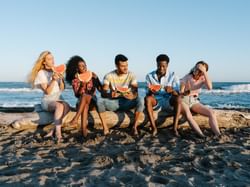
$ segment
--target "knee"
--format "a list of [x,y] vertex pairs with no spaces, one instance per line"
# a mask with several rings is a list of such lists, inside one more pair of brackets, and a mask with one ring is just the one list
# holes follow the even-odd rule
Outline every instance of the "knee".
[[92,97],[93,96],[87,95],[86,97],[86,101],[85,101],[87,105],[91,105],[90,104]]
[[63,110],[64,108],[64,107],[63,103],[57,102],[56,103],[56,110]]

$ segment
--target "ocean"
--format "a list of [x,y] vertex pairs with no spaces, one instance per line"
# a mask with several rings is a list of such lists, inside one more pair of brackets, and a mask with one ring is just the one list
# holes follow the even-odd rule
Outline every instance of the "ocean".
[[[200,95],[201,102],[204,104],[213,108],[230,109],[245,109],[250,110],[250,82],[213,82],[213,90],[210,91],[203,89]],[[43,93],[38,89],[31,89],[30,85],[24,82],[0,82],[0,107],[4,108],[19,107],[32,107],[36,104],[40,103]],[[72,106],[75,106],[76,100],[72,91],[71,86],[67,85],[65,90],[62,95],[65,100]],[[139,95],[144,97],[146,92],[146,84],[143,82],[139,82]]]

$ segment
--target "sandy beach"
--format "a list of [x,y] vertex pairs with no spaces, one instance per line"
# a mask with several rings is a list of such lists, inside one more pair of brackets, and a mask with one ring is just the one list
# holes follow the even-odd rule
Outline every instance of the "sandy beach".
[[63,132],[64,142],[57,145],[53,139],[44,139],[43,137],[49,130],[51,126],[46,126],[35,129],[24,129],[20,130],[12,128],[10,125],[1,125],[0,128],[0,185],[3,186],[44,186],[64,185],[89,186],[203,186],[248,186],[250,182],[250,125],[248,121],[247,124],[239,127],[221,128],[223,135],[220,139],[214,138],[209,128],[203,127],[202,129],[207,137],[204,139],[199,138],[190,128],[180,128],[181,137],[174,137],[171,127],[160,129],[158,136],[153,138],[147,127],[140,129],[140,136],[136,137],[132,136],[130,128],[120,129],[117,127],[112,128],[111,134],[106,137],[102,135],[102,131],[89,126],[90,133],[86,139],[82,137],[77,129],[70,127],[64,127]]

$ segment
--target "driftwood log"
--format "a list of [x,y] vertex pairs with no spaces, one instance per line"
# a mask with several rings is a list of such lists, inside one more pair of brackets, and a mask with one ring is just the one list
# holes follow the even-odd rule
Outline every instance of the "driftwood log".
[[[36,128],[39,126],[48,125],[53,123],[53,113],[46,112],[39,110],[32,112],[24,112],[12,113],[0,112],[0,125],[10,125],[14,128],[19,129],[23,129]],[[250,113],[233,110],[214,110],[215,114],[216,114],[219,126],[227,128],[234,127],[243,127],[250,126]],[[109,127],[111,128],[117,126],[121,128],[125,128],[132,124],[134,119],[133,111],[123,112],[114,112],[106,111],[106,119]],[[166,112],[160,112],[156,111],[154,114],[155,116],[158,128],[162,128],[170,126],[173,124],[173,115]],[[92,125],[97,129],[102,129],[101,122],[98,113],[95,111],[90,111],[88,123]],[[200,126],[208,127],[208,118],[200,115],[194,115],[194,119],[197,121]],[[63,126],[67,126],[75,114],[75,112],[71,111],[64,117],[63,122]],[[149,120],[145,111],[139,120],[141,124],[145,125],[149,125]],[[181,126],[188,126],[188,124],[183,117],[180,120]],[[80,124],[80,118],[79,121]]]

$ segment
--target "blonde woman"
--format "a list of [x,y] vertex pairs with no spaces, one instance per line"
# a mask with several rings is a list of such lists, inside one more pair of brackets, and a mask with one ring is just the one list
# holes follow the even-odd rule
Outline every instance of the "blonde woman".
[[[209,108],[200,103],[199,96],[200,91],[203,86],[209,90],[213,89],[212,88],[212,83],[209,77],[208,72],[208,67],[209,67],[207,63],[203,61],[200,61],[196,63],[196,65],[191,69],[190,73],[183,77],[180,82],[181,82],[181,86],[180,90],[182,94],[183,93],[185,92],[190,94],[183,96],[182,101],[182,112],[186,117],[189,123],[192,127],[199,135],[199,136],[204,137],[204,135],[196,122],[193,118],[191,111],[202,115],[208,117],[209,121],[209,124],[213,132],[217,137],[221,134],[218,125],[217,121],[216,116],[212,109]],[[177,131],[177,127],[175,127],[176,132]]]
[[29,77],[29,82],[33,85],[31,86],[36,87],[42,90],[44,94],[41,104],[42,107],[45,111],[54,112],[54,120],[55,128],[50,131],[45,137],[51,137],[55,134],[53,133],[55,132],[58,144],[60,142],[62,138],[61,131],[61,126],[63,117],[68,113],[70,109],[69,105],[65,102],[61,100],[61,91],[63,91],[65,87],[63,76],[60,74],[53,72],[54,62],[54,58],[50,51],[45,51],[40,54],[40,55],[36,61],[32,70]]

